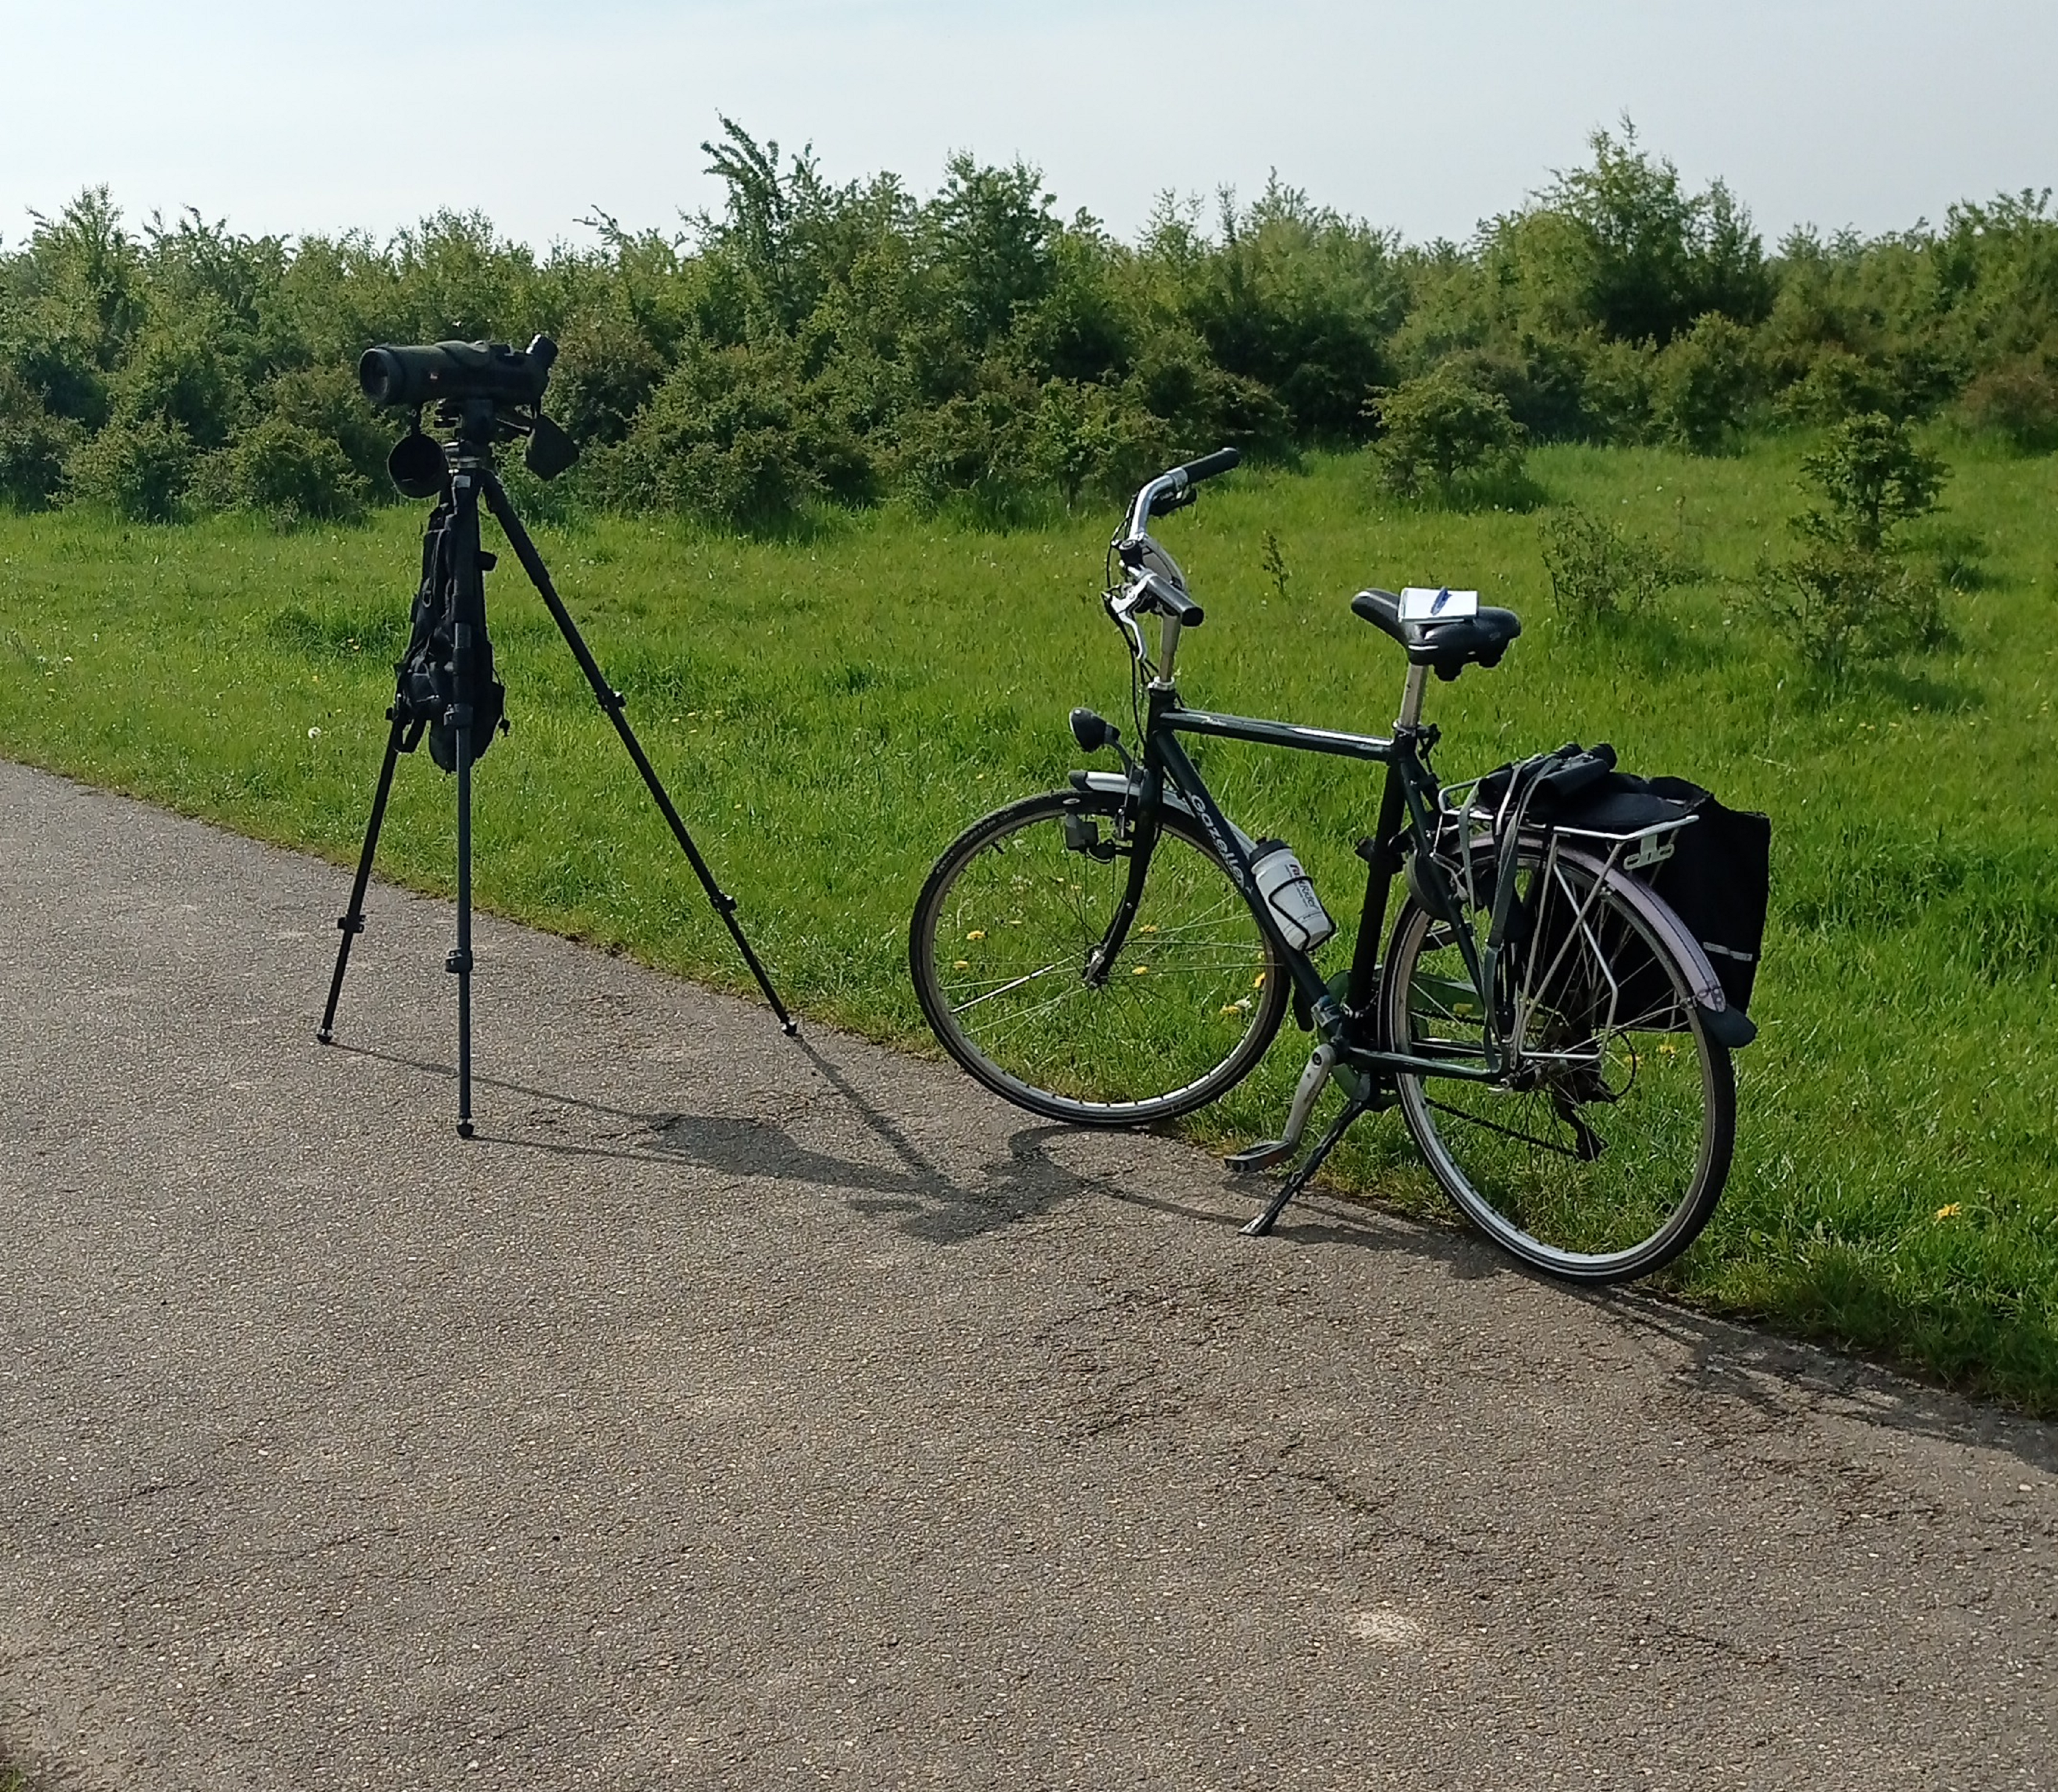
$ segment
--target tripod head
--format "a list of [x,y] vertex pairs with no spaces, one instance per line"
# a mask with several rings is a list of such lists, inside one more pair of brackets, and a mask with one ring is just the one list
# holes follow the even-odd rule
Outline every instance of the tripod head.
[[[522,351],[499,343],[448,341],[427,345],[379,345],[367,349],[358,364],[360,387],[374,403],[412,407],[411,427],[388,455],[388,474],[403,495],[418,499],[439,498],[447,489],[451,473],[462,465],[490,467],[495,444],[526,437],[525,461],[532,472],[547,480],[567,470],[578,459],[578,447],[542,411],[544,392],[558,350],[552,339],[538,333]],[[431,404],[446,441],[434,440],[421,429],[422,411]]]

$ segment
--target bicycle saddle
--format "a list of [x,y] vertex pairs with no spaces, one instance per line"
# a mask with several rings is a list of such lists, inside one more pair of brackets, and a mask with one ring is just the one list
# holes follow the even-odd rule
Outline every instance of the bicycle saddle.
[[1373,589],[1360,592],[1352,601],[1353,610],[1404,647],[1410,663],[1429,666],[1444,681],[1454,679],[1468,663],[1491,667],[1499,662],[1508,645],[1522,632],[1520,619],[1512,610],[1482,606],[1475,614],[1432,622],[1404,622],[1400,616],[1400,599],[1394,593]]

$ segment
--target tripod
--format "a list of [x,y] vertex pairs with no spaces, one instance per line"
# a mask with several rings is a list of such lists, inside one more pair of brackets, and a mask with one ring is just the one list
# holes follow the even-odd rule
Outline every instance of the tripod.
[[468,399],[451,408],[457,438],[440,451],[419,434],[403,443],[438,459],[442,491],[424,530],[422,580],[408,655],[399,662],[389,733],[348,912],[336,922],[342,934],[318,1039],[329,1043],[353,940],[364,930],[364,904],[399,756],[414,750],[427,731],[433,759],[457,779],[457,937],[445,968],[458,978],[458,1134],[471,1138],[471,768],[501,725],[503,689],[495,679],[485,607],[484,574],[496,562],[481,548],[479,505],[483,500],[546,606],[771,1008],[789,1037],[798,1030],[736,920],[736,900],[721,889],[624,715],[625,697],[609,685],[553,585],[546,566],[495,473],[491,443],[506,429],[491,402]]

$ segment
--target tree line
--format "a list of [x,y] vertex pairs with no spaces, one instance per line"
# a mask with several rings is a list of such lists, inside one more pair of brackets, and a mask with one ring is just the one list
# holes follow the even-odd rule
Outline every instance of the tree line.
[[[1437,418],[1492,447],[1563,439],[1725,452],[1754,432],[1880,415],[1899,423],[1943,415],[2028,453],[2058,447],[2058,224],[2043,193],[1955,205],[1941,224],[1875,238],[1795,231],[1768,253],[1746,209],[1719,181],[1696,193],[1627,126],[1592,136],[1589,159],[1460,244],[1412,244],[1274,181],[1251,201],[1162,201],[1136,241],[1121,241],[1085,213],[1063,217],[1035,169],[953,157],[925,199],[890,173],[840,185],[729,121],[705,149],[726,198],[671,235],[593,218],[595,246],[536,251],[500,238],[482,215],[444,212],[395,236],[247,236],[194,213],[129,228],[105,189],[88,189],[0,257],[0,503],[99,505],[138,519],[247,507],[284,519],[349,515],[386,491],[382,460],[395,430],[357,395],[354,364],[369,343],[554,335],[561,348],[550,407],[586,451],[565,486],[570,503],[662,508],[734,526],[770,526],[816,505],[1097,503],[1170,460],[1227,442],[1271,459],[1370,442]],[[1396,489],[1449,488],[1452,468],[1389,456]]]

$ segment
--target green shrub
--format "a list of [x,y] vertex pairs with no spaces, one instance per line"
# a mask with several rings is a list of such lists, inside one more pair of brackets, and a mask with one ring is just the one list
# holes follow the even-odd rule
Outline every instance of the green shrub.
[[1818,485],[1825,503],[1805,512],[1797,525],[1809,537],[1866,552],[1894,551],[1903,526],[1936,510],[1937,494],[1949,472],[1943,461],[1915,445],[1906,423],[1876,412],[1854,417],[1833,431],[1823,447],[1802,457],[1802,472]]
[[1645,442],[1652,432],[1659,352],[1650,344],[1591,338],[1581,345],[1580,433],[1590,440],[1618,445],[1632,445]]
[[892,461],[896,484],[920,510],[934,512],[956,494],[966,494],[982,506],[1006,511],[1018,503],[1034,479],[1038,456],[1031,419],[1007,391],[990,387],[954,396],[932,407],[908,411],[902,419]]
[[1814,670],[1832,673],[1853,660],[1883,658],[1937,646],[1945,638],[1940,580],[1933,566],[1912,554],[1905,526],[1933,512],[1948,471],[1942,462],[1914,444],[1906,424],[1876,412],[1853,418],[1833,431],[1822,447],[1803,457],[1802,467],[1822,500],[1792,519],[1790,526],[1802,543],[1798,553],[1784,564],[1762,563],[1760,603]]
[[1696,454],[1711,455],[1734,447],[1741,436],[1757,383],[1750,332],[1719,313],[1710,312],[1700,318],[1687,332],[1675,339],[1658,356],[1653,371],[1654,420],[1667,441]]
[[50,413],[35,391],[13,369],[0,364],[0,503],[25,509],[38,508],[49,502],[61,486],[66,457],[76,445],[80,432],[77,425]]
[[1667,590],[1695,582],[1697,571],[1683,557],[1659,543],[1632,535],[1577,506],[1567,505],[1551,511],[1539,523],[1539,534],[1555,606],[1560,615],[1578,626],[1595,626],[1644,612],[1652,608]]
[[2037,453],[2058,448],[2058,375],[2048,355],[2018,356],[1981,373],[1968,386],[1957,407],[1960,420],[1969,428],[2000,437],[2021,453]]
[[353,467],[340,446],[332,438],[283,417],[273,415],[242,433],[232,447],[203,458],[195,472],[190,494],[196,503],[208,508],[247,510],[267,516],[282,528],[317,520],[352,520],[363,515],[369,496],[368,483]]
[[372,405],[363,395],[353,365],[339,360],[281,372],[268,382],[257,395],[256,412],[296,425],[336,444],[349,467],[370,491],[385,493],[390,489],[385,467],[387,456],[406,427],[401,413]]
[[1539,207],[1574,227],[1559,238],[1558,265],[1548,270],[1590,323],[1619,341],[1667,344],[1710,312],[1754,324],[1770,309],[1774,284],[1747,213],[1719,180],[1697,196],[1687,193],[1674,164],[1643,149],[1632,123],[1624,118],[1619,138],[1603,129],[1591,135],[1591,165],[1559,174]]
[[592,479],[602,497],[629,507],[646,503],[748,529],[780,526],[820,496],[860,502],[871,495],[875,471],[864,445],[812,398],[791,355],[780,348],[719,349],[693,344],[636,417],[628,435],[613,452],[595,456]]
[[1123,389],[1061,379],[1047,381],[1040,393],[1027,447],[1028,477],[1055,487],[1069,509],[1076,509],[1083,498],[1109,501],[1122,497],[1168,463],[1174,451],[1169,427]]
[[1855,661],[1885,659],[1937,646],[1945,638],[1940,586],[1927,570],[1897,556],[1823,541],[1813,541],[1786,562],[1762,562],[1759,570],[1759,605],[1813,670],[1832,674]]
[[[1035,169],[953,158],[927,198],[888,173],[836,185],[808,150],[790,157],[727,120],[706,154],[727,201],[669,236],[589,219],[598,242],[536,256],[475,214],[442,213],[391,239],[244,236],[192,214],[129,231],[105,191],[93,189],[0,252],[0,415],[9,503],[33,503],[87,433],[121,420],[124,431],[81,474],[124,488],[135,419],[155,415],[206,453],[273,415],[331,439],[375,491],[397,423],[366,410],[352,378],[368,343],[552,333],[561,346],[550,407],[590,457],[554,500],[664,505],[753,527],[822,498],[864,504],[897,489],[928,505],[970,491],[988,507],[1023,479],[1078,504],[1162,461],[1230,443],[1277,459],[1388,435],[1383,467],[1397,490],[1471,502],[1496,497],[1524,439],[1670,443],[1716,453],[1762,419],[1829,428],[1855,416],[1928,417],[1949,406],[1963,426],[2033,452],[2058,445],[2058,218],[2035,193],[1952,209],[1945,223],[1875,238],[1792,233],[1769,260],[1741,206],[1718,181],[1697,192],[1626,129],[1595,135],[1590,157],[1464,244],[1412,245],[1274,181],[1250,205],[1166,202],[1137,241],[1122,242],[1083,214],[1064,219]],[[206,464],[206,490],[232,487],[230,463]]]
[[126,362],[113,383],[117,415],[161,416],[179,427],[189,441],[203,451],[227,442],[248,395],[241,375],[222,350],[217,334],[200,320],[181,320],[153,325],[131,344]]
[[[1363,395],[1388,375],[1387,343],[1405,315],[1406,291],[1395,237],[1313,203],[1308,194],[1274,177],[1255,201],[1240,211],[1226,195],[1220,217],[1220,240],[1183,270],[1183,314],[1202,340],[1206,363],[1265,394],[1277,411],[1281,431],[1306,442],[1357,441],[1366,434]],[[1161,416],[1174,413],[1154,403]]]
[[74,500],[102,506],[125,520],[165,522],[176,518],[193,469],[195,451],[181,427],[157,415],[140,417],[118,417],[74,450],[66,465],[65,486]]
[[11,320],[9,338],[0,353],[11,373],[54,417],[94,430],[105,423],[111,410],[105,370],[98,364],[85,336],[58,320],[33,316]]
[[1875,413],[1904,415],[1906,405],[1889,371],[1841,347],[1830,346],[1810,360],[1804,372],[1781,391],[1777,408],[1784,419],[1796,424],[1834,426],[1857,415]]
[[583,447],[621,441],[664,375],[665,361],[631,320],[610,310],[576,318],[567,325],[558,339],[559,359],[554,368],[547,398],[549,408],[557,421]]
[[1368,407],[1382,431],[1377,449],[1380,483],[1401,497],[1417,498],[1430,489],[1445,503],[1458,500],[1461,478],[1511,477],[1520,471],[1524,433],[1510,414],[1507,402],[1472,369],[1448,360],[1395,388],[1375,391]]

